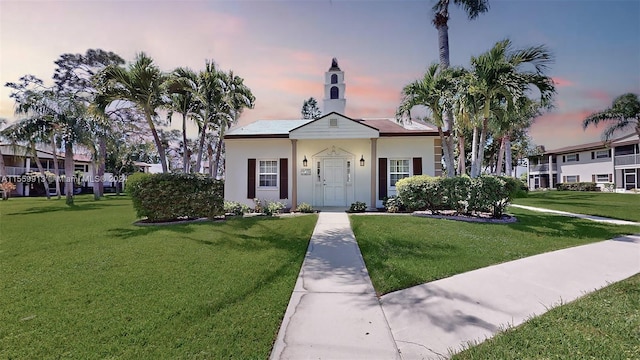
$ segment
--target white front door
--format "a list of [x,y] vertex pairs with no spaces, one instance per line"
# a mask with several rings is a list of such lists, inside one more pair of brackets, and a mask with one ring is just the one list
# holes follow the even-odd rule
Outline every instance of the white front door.
[[345,170],[344,159],[340,158],[328,158],[323,160],[323,170],[324,175],[323,182],[324,202],[324,206],[346,206],[345,183]]

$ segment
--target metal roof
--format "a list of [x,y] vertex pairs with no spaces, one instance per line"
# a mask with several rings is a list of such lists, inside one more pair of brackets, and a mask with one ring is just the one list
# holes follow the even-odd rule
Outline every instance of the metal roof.
[[263,135],[288,135],[290,131],[298,127],[313,121],[313,119],[302,119],[298,120],[259,120],[244,126],[231,129],[225,134],[228,136]]

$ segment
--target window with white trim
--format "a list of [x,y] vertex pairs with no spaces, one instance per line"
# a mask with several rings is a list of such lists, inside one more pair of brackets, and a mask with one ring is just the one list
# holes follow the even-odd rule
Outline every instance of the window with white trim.
[[608,183],[609,181],[609,175],[607,174],[597,174],[596,177],[596,182],[599,183]]
[[595,152],[595,157],[596,159],[609,158],[609,150],[599,150]]
[[578,181],[578,176],[576,175],[568,175],[570,176],[566,176],[566,183],[577,183]]
[[259,160],[259,187],[277,187],[278,175],[278,160]]
[[403,159],[397,160],[391,159],[393,160],[389,160],[389,177],[390,175],[389,183],[391,187],[395,187],[396,182],[399,180],[410,176],[410,167],[408,159]]
[[578,155],[576,154],[568,154],[570,155],[566,155],[566,162],[574,162],[578,161]]

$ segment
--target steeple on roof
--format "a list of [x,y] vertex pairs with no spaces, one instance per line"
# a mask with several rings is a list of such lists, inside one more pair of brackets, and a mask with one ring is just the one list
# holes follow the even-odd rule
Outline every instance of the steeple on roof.
[[334,57],[332,60],[331,69],[330,67],[329,71],[341,71],[340,67],[339,69],[337,58]]

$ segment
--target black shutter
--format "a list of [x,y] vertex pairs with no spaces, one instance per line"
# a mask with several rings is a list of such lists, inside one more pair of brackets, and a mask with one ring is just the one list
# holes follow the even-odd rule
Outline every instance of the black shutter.
[[247,198],[250,199],[254,199],[256,196],[256,159],[248,159],[248,166],[247,171],[248,169],[247,190]]
[[608,157],[611,158],[612,154],[612,152],[610,148],[608,151]]
[[591,154],[591,158],[592,160],[595,159],[595,152],[592,151]]
[[387,158],[378,158],[378,182],[379,186],[378,189],[379,195],[377,199],[382,200],[387,197]]
[[576,162],[579,162],[579,154],[576,154]]
[[279,175],[280,179],[280,199],[288,199],[288,159],[286,158],[281,158],[280,161]]
[[413,175],[422,175],[422,158],[420,157],[414,157],[413,160]]
[[563,154],[562,159],[563,164],[566,160],[566,158]]

